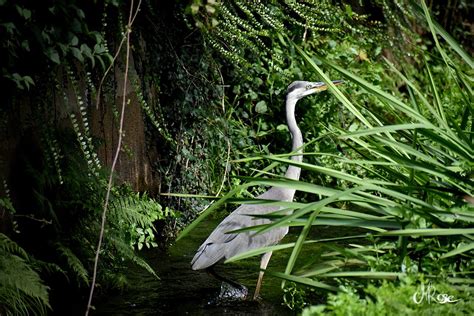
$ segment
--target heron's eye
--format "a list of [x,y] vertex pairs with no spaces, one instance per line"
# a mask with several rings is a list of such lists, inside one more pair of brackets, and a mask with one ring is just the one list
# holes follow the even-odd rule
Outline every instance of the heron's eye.
[[312,85],[308,85],[310,84],[306,85],[305,89],[306,87],[306,90],[308,90],[312,88]]

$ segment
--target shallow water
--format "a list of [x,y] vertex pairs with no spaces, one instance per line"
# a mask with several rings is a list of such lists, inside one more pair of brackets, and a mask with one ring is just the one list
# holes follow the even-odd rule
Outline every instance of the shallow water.
[[[134,267],[129,270],[129,288],[118,295],[99,298],[94,304],[96,309],[93,315],[224,315],[293,315],[296,314],[282,304],[281,280],[268,275],[264,277],[261,293],[262,300],[258,301],[246,300],[248,301],[231,302],[218,306],[207,304],[218,295],[221,283],[205,272],[191,270],[190,262],[198,247],[217,224],[217,221],[209,221],[197,227],[190,235],[173,245],[165,252],[154,250],[146,252],[144,256],[157,273],[161,279],[157,280],[143,269]],[[236,263],[218,265],[215,271],[248,287],[250,298],[253,294],[258,274],[260,257],[240,261]],[[281,251],[274,254],[269,263],[268,270],[283,271],[290,252]],[[320,254],[320,247],[314,244],[311,248],[305,249],[302,255],[307,260],[312,261]],[[297,237],[290,231],[289,235],[285,237],[284,241],[292,241]]]

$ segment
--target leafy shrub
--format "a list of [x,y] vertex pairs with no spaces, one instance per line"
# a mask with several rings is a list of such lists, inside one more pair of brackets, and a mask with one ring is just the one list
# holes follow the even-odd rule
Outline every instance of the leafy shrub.
[[[106,172],[95,167],[94,172],[83,172],[91,169],[79,146],[74,140],[75,136],[71,135],[66,132],[51,132],[46,136],[61,144],[61,150],[56,159],[45,159],[47,148],[41,148],[42,144],[30,144],[26,150],[39,146],[36,156],[24,153],[18,161],[16,176],[16,180],[11,182],[12,192],[18,200],[13,204],[4,198],[1,204],[14,220],[16,233],[15,237],[25,250],[10,247],[5,249],[16,249],[22,256],[6,253],[0,267],[0,275],[10,275],[12,279],[5,279],[5,286],[18,286],[20,298],[11,301],[13,305],[8,307],[12,314],[31,312],[35,309],[44,314],[49,305],[45,284],[53,287],[52,296],[58,295],[58,286],[64,296],[65,285],[71,288],[86,288],[89,284],[94,260],[107,181]],[[175,216],[174,212],[162,208],[160,204],[146,194],[135,193],[125,185],[112,187],[111,207],[102,249],[97,280],[103,290],[126,285],[125,271],[131,263],[139,265],[157,277],[153,268],[137,254],[139,249],[157,247],[155,226],[159,221],[163,221]],[[31,281],[30,298],[23,295],[24,277]],[[33,268],[27,259],[32,256],[41,263]],[[47,272],[47,277],[40,277],[36,271]],[[5,240],[10,240],[4,237],[1,245],[6,247]],[[21,301],[31,305],[21,307]],[[61,277],[50,277],[56,274]],[[48,146],[48,141],[42,145]]]
[[[473,121],[471,80],[474,63],[468,54],[438,25],[432,19],[424,6],[421,11],[436,48],[429,52],[417,50],[416,60],[421,60],[423,79],[421,83],[416,80],[420,77],[409,65],[401,71],[389,60],[375,68],[375,73],[359,71],[358,67],[348,72],[352,62],[340,55],[341,66],[327,60],[319,55],[308,53],[312,47],[291,44],[318,76],[328,83],[335,97],[344,108],[345,119],[329,120],[319,138],[309,138],[309,143],[334,142],[338,149],[306,147],[305,163],[297,163],[282,156],[265,156],[274,163],[265,170],[271,177],[264,179],[254,176],[241,186],[246,188],[259,185],[277,185],[305,192],[308,196],[306,203],[284,203],[294,211],[286,216],[277,213],[268,215],[275,221],[264,227],[248,228],[259,233],[281,226],[302,227],[296,242],[251,251],[234,257],[228,262],[287,248],[293,249],[284,273],[271,272],[276,276],[288,281],[304,284],[319,290],[336,291],[342,287],[349,287],[353,292],[366,288],[370,292],[384,280],[390,280],[423,273],[436,280],[456,286],[469,284],[473,261],[472,224],[474,220],[471,201],[473,195],[472,168],[473,147],[471,134]],[[267,171],[279,164],[299,166],[308,173],[319,175],[323,181],[311,182],[318,176],[310,176],[296,182],[272,178]],[[322,226],[343,227],[350,235],[342,237],[309,239],[309,231]],[[301,255],[301,249],[315,243],[323,244],[327,251],[308,264]],[[346,94],[330,83],[336,74],[346,79]],[[344,304],[356,297],[351,294],[338,298],[340,304]],[[234,190],[214,205],[219,206],[238,190]],[[445,47],[439,42],[438,35],[446,41]],[[208,215],[207,210],[196,222]],[[382,83],[390,83],[387,89]],[[274,204],[282,207],[281,201]],[[437,69],[435,77],[432,69]]]
[[[0,45],[0,52],[4,59],[1,69],[2,76],[1,81],[8,86],[14,83],[13,87],[23,90],[31,90],[35,85],[41,86],[41,82],[37,82],[42,73],[49,67],[59,65],[71,60],[78,61],[84,64],[89,64],[93,67],[99,63],[104,70],[107,64],[111,59],[104,36],[100,29],[101,23],[97,23],[94,19],[100,20],[100,13],[109,11],[106,6],[116,7],[120,1],[113,0],[98,4],[84,4],[79,1],[38,3],[27,1],[19,1],[14,3],[9,1],[0,1],[0,8],[2,13],[0,17],[0,27],[4,39]],[[30,62],[31,56],[35,56],[34,62]],[[85,12],[94,13],[86,16]],[[99,11],[98,17],[94,14]]]

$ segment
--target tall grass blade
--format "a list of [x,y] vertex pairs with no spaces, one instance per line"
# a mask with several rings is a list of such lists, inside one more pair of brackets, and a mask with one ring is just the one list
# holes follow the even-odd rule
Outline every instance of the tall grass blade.
[[309,278],[295,276],[284,273],[269,271],[266,272],[266,273],[282,279],[285,280],[294,282],[302,284],[321,289],[329,291],[338,291],[338,287],[332,286],[322,282],[315,281]]

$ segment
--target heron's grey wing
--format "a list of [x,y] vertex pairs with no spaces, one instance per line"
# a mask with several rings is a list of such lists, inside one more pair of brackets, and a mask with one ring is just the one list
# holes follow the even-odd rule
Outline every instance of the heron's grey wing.
[[[255,231],[248,231],[240,233],[230,242],[227,245],[225,249],[225,258],[229,258],[246,251],[277,244],[288,232],[288,227],[279,227],[263,233],[258,233]],[[263,225],[272,222],[268,219],[262,218],[254,218],[247,216],[252,221],[247,226]],[[270,212],[278,210],[276,207],[266,207],[265,212]]]
[[242,205],[235,210],[224,219],[214,230],[199,248],[191,262],[193,270],[203,269],[213,265],[223,258],[225,255],[225,247],[237,237],[238,233],[227,233],[244,227],[242,224],[246,220],[242,218],[246,216],[239,215],[238,211],[247,209],[248,205]]
[[241,205],[223,220],[215,229],[199,248],[191,263],[194,270],[206,268],[213,265],[223,258],[229,258],[238,253],[248,250],[276,243],[286,234],[284,231],[278,233],[278,239],[274,234],[270,236],[268,233],[274,232],[274,230],[264,234],[259,234],[255,235],[255,232],[229,233],[228,232],[247,227],[268,223],[269,219],[253,218],[251,214],[263,214],[278,210],[278,207],[261,205]]

